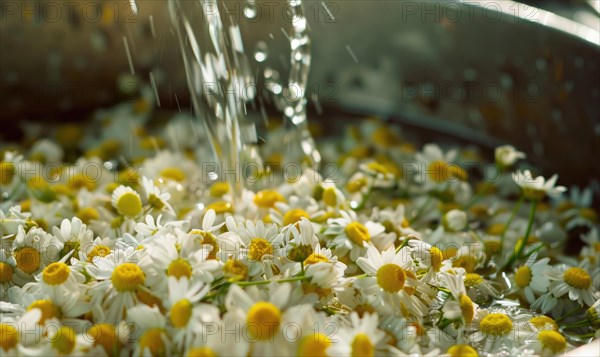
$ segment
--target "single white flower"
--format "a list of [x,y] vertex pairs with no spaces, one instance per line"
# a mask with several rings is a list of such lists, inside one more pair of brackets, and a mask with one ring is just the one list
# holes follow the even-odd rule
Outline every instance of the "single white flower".
[[503,145],[505,146],[500,146],[495,149],[495,159],[496,163],[500,168],[504,169],[512,167],[518,160],[526,158],[525,153],[516,150],[513,146],[509,145]]
[[523,193],[526,198],[533,201],[538,201],[542,199],[546,196],[552,197],[554,198],[560,195],[567,190],[562,186],[556,186],[556,182],[558,178],[558,175],[553,175],[550,179],[546,180],[544,177],[540,176],[534,178],[530,170],[526,170],[524,171],[516,171],[513,175],[513,180],[523,189]]

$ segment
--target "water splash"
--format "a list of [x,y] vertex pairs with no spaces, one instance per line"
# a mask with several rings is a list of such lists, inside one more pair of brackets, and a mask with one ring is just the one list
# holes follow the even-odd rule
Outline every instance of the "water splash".
[[[239,26],[230,18],[226,30],[220,13],[218,0],[201,0],[195,1],[169,0],[168,5],[171,21],[176,31],[183,60],[192,103],[197,116],[204,120],[220,169],[220,173],[230,184],[234,199],[240,197],[243,189],[241,170],[245,163],[252,162],[254,167],[264,167],[257,144],[258,140],[255,123],[246,116],[247,104],[254,101],[257,95],[255,81],[243,43]],[[276,106],[283,110],[287,131],[284,138],[286,150],[285,157],[287,161],[301,162],[311,166],[320,163],[321,158],[308,128],[306,90],[311,61],[310,42],[307,19],[303,16],[302,0],[289,0],[289,17],[292,21],[290,40],[291,54],[291,65],[287,86],[280,85],[278,73],[267,67],[264,71],[266,87],[275,97]],[[257,43],[252,55],[259,63],[268,60],[268,50],[266,42]],[[244,7],[244,15],[248,18],[256,18],[256,5],[254,0],[247,0]],[[199,40],[209,36],[208,46],[201,46]]]
[[286,120],[286,126],[290,129],[286,136],[287,160],[297,160],[311,166],[320,164],[321,156],[309,131],[307,119],[307,106],[306,91],[311,62],[311,41],[308,35],[308,25],[307,20],[303,13],[302,0],[288,0],[290,13],[292,21],[292,32],[289,36],[291,48],[291,66],[287,90],[284,96],[286,100],[284,111],[284,116]]
[[[223,176],[231,186],[233,199],[241,197],[243,187],[240,169],[246,160],[263,163],[256,148],[257,136],[254,123],[246,117],[246,103],[253,100],[256,93],[254,81],[243,45],[239,27],[233,23],[225,32],[217,0],[182,1],[178,0],[169,0],[168,5],[171,21],[176,31],[184,64],[191,99],[196,115],[204,121],[218,164],[217,172]],[[207,46],[201,46],[199,40],[208,35],[209,39]]]

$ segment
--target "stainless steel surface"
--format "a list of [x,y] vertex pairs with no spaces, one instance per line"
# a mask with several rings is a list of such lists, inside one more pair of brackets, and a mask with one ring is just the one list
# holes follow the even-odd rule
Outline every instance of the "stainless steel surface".
[[[508,141],[528,152],[531,160],[547,171],[561,172],[561,181],[585,183],[588,179],[600,177],[600,168],[592,163],[600,149],[599,30],[532,7],[525,7],[510,1],[457,1],[345,0],[341,1],[306,1],[307,17],[313,35],[313,63],[306,97],[318,96],[321,105],[389,117],[413,125],[431,128],[489,146]],[[109,103],[119,97],[114,78],[130,71],[123,40],[130,45],[134,71],[145,81],[153,71],[164,107],[176,108],[174,94],[183,99],[187,89],[176,43],[167,17],[166,4],[161,1],[138,1],[138,16],[133,15],[128,1],[86,1],[78,2],[73,16],[69,16],[64,2],[57,2],[63,14],[54,22],[49,7],[38,15],[31,11],[38,2],[3,2],[0,42],[0,102],[2,119],[64,117]],[[244,1],[223,1],[222,6],[241,26],[246,48],[252,49],[259,40],[267,43],[270,55],[266,63],[254,64],[261,70],[268,65],[286,75],[289,64],[289,42],[280,28],[289,28],[284,3],[258,1],[259,15],[255,21],[243,17]]]

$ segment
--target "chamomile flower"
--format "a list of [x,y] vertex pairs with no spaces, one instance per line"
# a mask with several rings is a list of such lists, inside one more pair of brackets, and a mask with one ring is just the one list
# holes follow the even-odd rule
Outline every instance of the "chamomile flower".
[[15,274],[15,270],[17,265],[16,260],[12,255],[8,254],[4,249],[0,249],[0,299],[3,299],[7,292],[9,288],[15,285],[13,278]]
[[83,333],[78,333],[72,326],[63,325],[48,329],[48,334],[45,340],[49,343],[44,343],[38,348],[31,348],[27,353],[43,356],[55,355],[74,356],[81,356],[83,353],[87,352],[92,345],[92,341]]
[[289,228],[286,233],[286,239],[285,249],[287,258],[294,262],[303,262],[313,253],[315,248],[319,243],[318,237],[315,235],[313,226],[306,218],[302,218],[297,224]]
[[527,344],[527,348],[532,348],[537,355],[541,356],[554,356],[562,354],[564,352],[568,345],[566,338],[560,332],[553,330],[542,330],[537,333],[532,343]]
[[342,217],[338,218],[330,218],[328,221],[328,226],[323,235],[330,235],[334,236],[330,243],[330,247],[335,247],[336,251],[340,251],[338,255],[342,256],[349,253],[350,261],[356,261],[362,255],[366,253],[368,243],[373,240],[373,244],[377,243],[381,243],[386,228],[382,225],[363,218],[359,218],[354,211],[339,211]]
[[156,235],[162,236],[170,233],[173,234],[175,229],[186,229],[187,221],[170,221],[163,225],[161,223],[162,214],[155,218],[150,215],[146,215],[144,223],[140,222],[136,223],[135,230],[137,233],[145,237],[148,237]]
[[105,323],[100,323],[89,326],[85,334],[85,338],[89,340],[92,344],[90,348],[89,353],[96,355],[105,355],[109,356],[120,353],[131,331],[129,329],[126,322],[124,321],[115,326],[116,325]]
[[[65,296],[71,294],[78,294],[82,293],[85,295],[86,288],[85,284],[85,276],[80,272],[70,267],[64,262],[71,256],[68,254],[59,261],[47,265],[41,273],[34,278],[38,281],[24,285],[23,289],[27,291],[31,290],[38,291],[53,300],[59,302]],[[82,307],[87,306],[87,304],[83,304]]]
[[440,274],[440,279],[441,285],[449,290],[453,299],[446,300],[442,308],[443,317],[446,319],[451,320],[461,319],[464,323],[470,324],[476,318],[478,307],[467,294],[464,282],[465,273],[463,269],[458,269],[454,272],[450,273],[448,272]]
[[283,283],[269,289],[268,296],[266,291],[261,292],[251,287],[245,291],[235,285],[231,286],[226,298],[225,303],[228,311],[224,319],[227,325],[231,325],[229,329],[236,328],[241,328],[240,323],[247,332],[248,337],[244,342],[248,343],[248,347],[256,355],[285,355],[288,348],[282,329],[287,326],[293,319],[293,315],[286,310],[289,303],[291,291],[291,284]]
[[414,264],[410,255],[411,248],[405,247],[396,252],[393,246],[380,253],[373,245],[368,245],[366,257],[358,257],[356,264],[369,276],[365,280],[370,283],[366,291],[370,297],[369,301],[374,307],[383,313],[399,313],[406,316],[423,316],[427,314],[428,308],[415,293],[418,289],[421,293],[425,288],[418,280],[414,271]]
[[133,350],[134,355],[141,356],[163,356],[171,354],[172,342],[167,333],[166,327],[167,327],[166,319],[157,307],[151,307],[142,304],[128,309],[127,314],[127,321],[135,327],[130,339],[134,343]]
[[141,190],[143,201],[154,210],[167,212],[173,215],[175,214],[173,207],[169,204],[169,200],[171,197],[170,193],[166,192],[161,192],[160,188],[155,185],[154,182],[145,176],[143,176],[141,183]]
[[505,146],[500,146],[495,149],[495,160],[497,165],[503,170],[508,169],[514,165],[518,160],[526,158],[525,153],[516,150],[513,146],[509,145],[503,145]]
[[366,313],[361,318],[356,312],[352,312],[349,317],[349,321],[344,323],[335,337],[338,340],[330,346],[326,351],[327,355],[334,356],[372,356],[384,352],[386,348],[384,342],[385,336],[385,332],[378,328],[378,315]]
[[552,197],[557,197],[567,190],[562,186],[556,186],[556,182],[558,178],[558,175],[553,175],[550,179],[546,180],[544,177],[540,176],[534,178],[530,170],[523,171],[518,171],[513,174],[513,180],[522,188],[524,196],[528,199],[534,201],[538,201],[547,196]]
[[514,286],[513,291],[521,291],[529,304],[533,304],[538,296],[547,292],[551,282],[552,268],[548,263],[550,258],[543,258],[537,261],[537,254],[533,254],[526,262],[526,263],[517,269],[514,275]]
[[491,351],[499,345],[503,343],[511,346],[514,342],[513,329],[514,326],[513,321],[507,314],[500,312],[491,312],[484,315],[479,322],[479,331],[473,335],[473,341],[483,341],[483,350],[487,352]]
[[53,234],[63,245],[62,253],[65,254],[72,250],[79,251],[80,247],[84,247],[90,245],[94,235],[93,231],[87,229],[87,225],[82,222],[80,218],[74,217],[70,220],[66,219],[62,220],[60,227],[53,227]]
[[139,251],[131,247],[123,249],[118,249],[103,257],[97,257],[93,259],[93,264],[87,266],[86,271],[94,280],[89,289],[94,316],[100,322],[116,323],[122,320],[126,314],[128,310],[135,306],[139,300],[139,293],[149,293],[144,285],[147,277],[146,273],[142,267],[138,264],[139,260]]
[[17,316],[11,316],[3,314],[0,318],[0,350],[4,356],[20,355],[20,346],[26,346],[38,341],[43,333],[42,327],[38,324],[43,312],[39,309],[32,309]]
[[438,185],[445,185],[448,183],[456,183],[460,180],[466,180],[467,176],[467,172],[454,161],[456,161],[458,152],[454,149],[444,153],[440,147],[434,144],[429,144],[424,146],[423,151],[415,155],[416,162],[420,171],[419,183],[423,184],[429,190],[435,190],[439,189]]
[[239,255],[237,259],[242,260],[248,267],[249,276],[252,277],[263,274],[272,275],[272,268],[273,264],[278,262],[278,258],[282,257],[284,250],[283,245],[284,235],[280,233],[276,225],[265,225],[261,220],[256,223],[249,220],[242,224],[238,225],[232,217],[227,217],[226,221],[226,225],[229,231],[236,234],[232,237],[239,245]]
[[198,280],[192,282],[185,277],[178,279],[171,276],[168,280],[168,299],[166,300],[165,307],[168,311],[169,321],[175,330],[173,334],[173,342],[180,348],[187,346],[192,342],[195,324],[192,318],[199,313],[198,309],[208,309],[213,308],[209,305],[205,306],[198,305],[198,302],[206,295],[211,286],[204,284]]
[[581,267],[565,267],[563,266],[558,268],[558,278],[554,278],[549,287],[549,292],[558,298],[568,294],[568,298],[573,301],[577,301],[581,305],[591,306],[596,301],[592,284],[592,279],[589,273]]
[[[303,217],[311,221],[315,221],[325,213],[320,210],[317,202],[311,197],[306,197],[302,198],[295,196],[291,196],[287,202],[276,202],[274,208],[269,209],[269,216],[271,221],[282,227],[286,227],[290,225],[298,223]],[[318,228],[317,223],[314,227]]]
[[114,190],[111,198],[113,207],[122,215],[128,217],[135,217],[141,214],[143,209],[142,202],[140,196],[136,191],[129,187],[125,186],[119,186]]
[[58,260],[58,256],[64,245],[57,238],[40,228],[32,228],[26,233],[23,226],[19,226],[17,235],[13,243],[13,255],[16,262],[16,266],[14,279],[18,284],[22,284],[28,281],[32,281],[33,275],[40,273],[49,263]]

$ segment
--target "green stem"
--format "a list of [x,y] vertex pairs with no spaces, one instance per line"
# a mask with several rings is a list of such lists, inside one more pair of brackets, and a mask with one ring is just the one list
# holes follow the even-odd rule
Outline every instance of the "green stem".
[[537,201],[533,201],[531,205],[528,224],[525,235],[517,251],[512,254],[510,259],[506,263],[500,270],[501,271],[510,266],[516,261],[520,259],[524,250],[527,245],[534,221],[537,204]]
[[558,317],[555,321],[558,323],[565,319],[567,317],[573,314],[573,313],[581,310],[581,308],[580,306],[576,306],[575,308],[569,311],[565,314],[562,316]]
[[589,326],[589,321],[585,320],[583,321],[576,322],[574,323],[561,325],[562,328],[566,329],[571,328],[575,328]]
[[410,236],[408,236],[401,244],[400,246],[396,248],[395,252],[397,253],[403,248],[408,245],[409,241],[417,238]]
[[524,201],[524,196],[522,195],[512,211],[510,216],[502,232],[500,239],[500,243],[499,256],[502,256],[504,245],[506,232],[507,232],[514,219],[516,215],[520,209],[522,204]]

